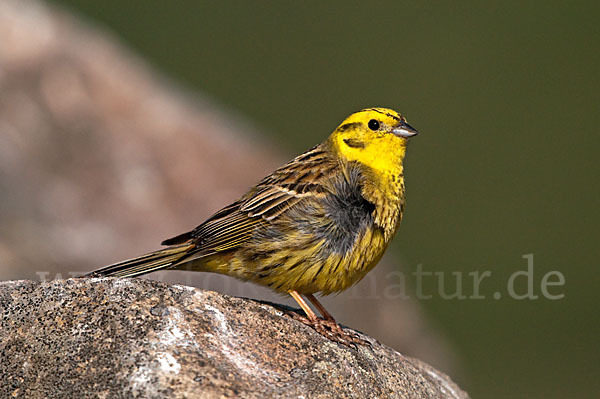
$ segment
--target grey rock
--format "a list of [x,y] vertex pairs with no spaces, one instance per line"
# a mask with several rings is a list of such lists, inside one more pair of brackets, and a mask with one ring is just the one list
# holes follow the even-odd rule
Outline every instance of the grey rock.
[[53,398],[234,398],[468,398],[466,394],[445,375],[420,361],[403,355],[369,337],[360,335],[373,345],[350,348],[331,342],[288,315],[289,311],[279,306],[178,285],[169,285],[145,279],[73,279],[40,283],[31,281],[11,281],[0,283],[0,397]]

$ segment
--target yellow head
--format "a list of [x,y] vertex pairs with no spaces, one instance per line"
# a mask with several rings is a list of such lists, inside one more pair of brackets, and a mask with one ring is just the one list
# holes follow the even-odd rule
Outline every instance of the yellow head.
[[337,127],[328,140],[340,157],[346,161],[356,161],[370,168],[375,172],[381,174],[392,174],[396,175],[402,173],[402,164],[408,139],[417,134],[416,130],[406,123],[406,119],[399,113],[390,109],[382,108],[368,108],[352,114]]

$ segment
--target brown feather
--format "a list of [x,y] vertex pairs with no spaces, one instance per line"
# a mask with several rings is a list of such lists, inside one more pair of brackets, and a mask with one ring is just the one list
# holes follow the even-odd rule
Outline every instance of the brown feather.
[[255,230],[267,225],[283,213],[296,206],[304,200],[323,197],[329,190],[324,184],[333,173],[338,165],[321,147],[317,146],[295,158],[278,169],[259,183],[238,201],[220,210],[203,223],[191,231],[164,241],[167,245],[191,241],[195,246],[194,252],[198,257],[236,248],[251,238]]

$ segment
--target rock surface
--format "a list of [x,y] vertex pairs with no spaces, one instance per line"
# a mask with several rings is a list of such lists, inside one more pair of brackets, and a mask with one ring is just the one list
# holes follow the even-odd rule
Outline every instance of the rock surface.
[[266,398],[468,398],[447,376],[420,361],[406,357],[366,336],[362,337],[372,343],[372,347],[350,348],[333,343],[287,315],[282,308],[248,299],[229,297],[215,292],[141,279],[74,279],[41,283],[29,281],[12,281],[0,283],[0,397],[55,398],[128,398],[132,397],[153,398]]

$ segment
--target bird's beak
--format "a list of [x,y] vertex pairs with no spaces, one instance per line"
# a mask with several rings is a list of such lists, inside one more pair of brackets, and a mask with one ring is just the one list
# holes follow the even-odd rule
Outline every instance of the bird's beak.
[[399,125],[392,129],[392,133],[400,137],[407,138],[413,137],[414,136],[418,134],[418,131],[404,121],[401,121]]

